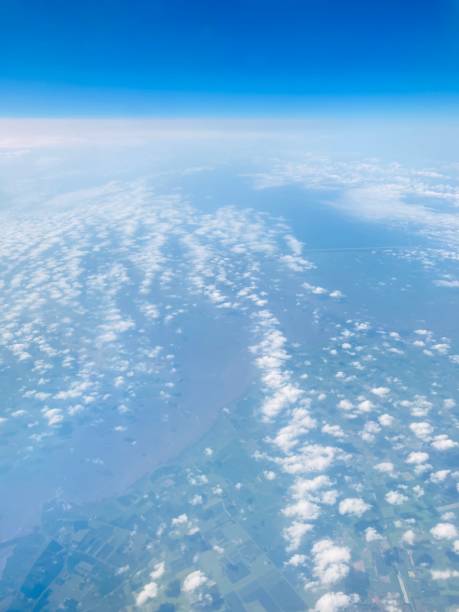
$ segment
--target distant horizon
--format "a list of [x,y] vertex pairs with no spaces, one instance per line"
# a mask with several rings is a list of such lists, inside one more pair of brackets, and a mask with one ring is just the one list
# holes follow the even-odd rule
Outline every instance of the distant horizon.
[[454,111],[446,113],[408,109],[403,113],[399,106],[396,112],[389,112],[373,109],[363,113],[343,109],[342,113],[311,112],[302,116],[284,115],[252,115],[138,116],[131,115],[0,117],[0,152],[23,149],[106,146],[125,147],[167,144],[173,145],[180,140],[188,142],[191,148],[206,142],[216,150],[223,150],[225,142],[238,146],[249,142],[262,154],[294,148],[296,155],[311,152],[338,155],[357,154],[368,157],[381,157],[389,161],[405,160],[411,163],[418,160],[421,165],[438,161],[455,163],[457,158],[456,142],[459,138],[459,114]]
[[[82,95],[81,104],[71,104],[67,101],[57,106],[51,106],[48,102],[40,106],[40,97],[36,98],[35,108],[23,107],[19,104],[14,104],[14,109],[4,110],[0,101],[0,119],[78,119],[83,118],[106,119],[198,119],[202,118],[229,119],[248,119],[299,120],[313,117],[378,116],[382,117],[405,116],[438,116],[445,112],[450,116],[459,115],[459,96],[451,95],[445,96],[437,95],[423,96],[419,95],[339,96],[312,95],[306,96],[268,96],[264,95],[242,96],[220,96],[216,94],[205,96],[195,94],[162,96],[158,94],[122,92],[117,95],[108,96],[98,101],[82,90],[77,93]],[[127,97],[123,103],[123,95]]]

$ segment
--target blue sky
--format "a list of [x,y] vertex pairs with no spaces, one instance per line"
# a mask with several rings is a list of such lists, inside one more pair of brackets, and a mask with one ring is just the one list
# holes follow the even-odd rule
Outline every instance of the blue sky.
[[64,2],[60,0],[1,0],[0,9],[0,115],[125,115],[224,114],[301,112],[313,106],[333,108],[345,101],[362,106],[381,103],[391,105],[417,101],[447,101],[454,104],[459,92],[459,1],[454,0],[109,0]]

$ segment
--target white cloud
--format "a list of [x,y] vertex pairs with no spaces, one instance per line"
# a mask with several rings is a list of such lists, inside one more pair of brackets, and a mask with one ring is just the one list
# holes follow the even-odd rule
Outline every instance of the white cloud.
[[439,523],[432,528],[431,528],[430,532],[435,539],[439,540],[443,539],[452,540],[458,536],[458,532],[455,526],[451,523]]
[[305,564],[307,560],[306,556],[302,554],[295,554],[291,557],[290,557],[286,564],[293,567],[297,567],[301,566]]
[[292,414],[288,424],[280,429],[274,438],[272,442],[285,452],[289,451],[298,444],[299,438],[315,427],[316,423],[305,408],[297,408],[292,411]]
[[172,518],[171,522],[172,526],[175,526],[184,525],[188,523],[188,516],[184,513],[176,517]]
[[299,241],[293,236],[289,234],[285,236],[285,240],[291,251],[292,251],[293,255],[301,255],[303,248],[303,244]]
[[165,564],[164,562],[160,562],[155,565],[153,569],[150,573],[150,578],[151,576],[152,580],[157,580],[162,577],[165,571]]
[[295,454],[280,458],[274,460],[280,464],[285,472],[291,474],[297,474],[313,472],[321,472],[330,467],[336,458],[345,455],[340,450],[334,447],[317,445],[318,444],[312,444],[301,447]]
[[291,551],[295,551],[299,548],[304,537],[307,533],[313,529],[313,527],[311,524],[295,521],[288,527],[283,530],[283,536],[287,543],[287,550]]
[[402,541],[410,546],[413,546],[415,542],[416,538],[415,533],[412,529],[409,529],[403,533],[402,537]]
[[325,475],[319,475],[311,479],[297,478],[291,488],[292,496],[296,499],[301,499],[310,494],[318,491],[326,487],[331,486],[331,482],[329,477]]
[[293,384],[289,383],[280,388],[271,396],[264,401],[261,409],[264,417],[266,420],[270,420],[274,418],[286,408],[299,400],[302,394],[302,390]]
[[454,288],[459,288],[459,280],[455,279],[439,279],[433,282],[439,287]]
[[431,482],[436,483],[438,483],[444,481],[447,477],[449,475],[450,471],[449,469],[445,469],[443,470],[439,470],[431,474],[430,477]]
[[407,501],[408,501],[408,498],[400,492],[392,490],[388,492],[385,496],[386,501],[390,504],[393,505],[401,505]]
[[339,425],[334,425],[326,424],[322,427],[321,431],[336,438],[344,438],[345,434],[343,430]]
[[350,515],[360,517],[372,507],[361,498],[346,498],[339,503],[339,513],[342,515]]
[[188,574],[185,578],[182,585],[182,591],[188,593],[192,592],[200,588],[208,583],[209,581],[208,577],[200,570],[196,570]]
[[392,462],[382,462],[380,463],[375,465],[373,468],[382,473],[393,473],[394,470],[394,466]]
[[368,542],[378,541],[383,539],[382,535],[374,528],[372,527],[368,527],[365,531],[365,540]]
[[279,261],[283,263],[287,267],[294,272],[300,272],[311,269],[314,267],[312,263],[300,256],[296,255],[285,254],[279,257]]
[[347,399],[343,399],[339,401],[337,405],[339,409],[346,411],[352,410],[353,408],[353,404]]
[[380,386],[379,387],[375,387],[371,389],[371,392],[375,395],[381,398],[383,398],[389,395],[390,394],[390,390],[388,387]]
[[406,463],[409,464],[418,465],[424,463],[428,461],[429,457],[428,453],[419,451],[417,452],[411,452],[406,459]]
[[43,416],[47,419],[48,423],[49,426],[54,427],[58,425],[63,422],[64,418],[64,417],[61,410],[57,409],[47,409],[43,411]]
[[317,519],[320,513],[320,508],[315,504],[307,500],[299,500],[299,501],[284,508],[281,512],[287,517],[296,518],[302,520],[313,520]]
[[444,451],[449,450],[458,446],[458,443],[452,440],[445,434],[440,434],[435,437],[431,444],[433,448],[439,451]]
[[360,600],[359,596],[355,594],[348,595],[342,592],[331,592],[323,595],[316,603],[314,609],[315,612],[337,612],[349,607],[349,606],[357,604]]
[[322,584],[332,584],[346,577],[349,572],[349,565],[351,558],[350,550],[346,547],[336,545],[331,539],[324,539],[316,542],[312,548],[312,552],[314,563],[313,573],[319,579]]
[[459,578],[459,571],[457,570],[452,570],[449,569],[445,570],[431,570],[431,575],[433,580],[447,580],[453,578]]
[[428,440],[433,432],[433,427],[427,422],[412,422],[409,426],[412,432],[419,438],[423,440]]
[[388,414],[384,414],[380,416],[379,415],[378,420],[381,425],[385,427],[389,427],[393,424],[394,420],[394,417]]
[[150,600],[156,598],[158,594],[158,585],[154,582],[150,582],[145,584],[141,591],[136,595],[136,605],[140,607],[146,604]]

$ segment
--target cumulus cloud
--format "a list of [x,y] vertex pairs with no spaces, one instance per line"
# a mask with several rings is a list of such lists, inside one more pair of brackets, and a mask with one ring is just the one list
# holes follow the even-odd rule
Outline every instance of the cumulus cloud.
[[165,564],[164,562],[160,562],[155,565],[153,569],[150,573],[150,578],[151,576],[152,580],[157,580],[162,577],[165,571]]
[[445,451],[449,450],[458,446],[458,443],[449,438],[447,434],[441,434],[434,437],[434,439],[431,444],[433,448],[439,451]]
[[307,560],[306,556],[302,554],[293,554],[286,563],[288,565],[293,567],[297,567],[301,566],[305,564]]
[[302,394],[302,390],[293,384],[290,383],[285,385],[276,391],[275,394],[265,400],[262,406],[262,412],[266,420],[267,419],[272,419],[275,417],[287,407],[298,401]]
[[342,515],[350,515],[360,517],[372,507],[361,498],[346,498],[339,503],[339,513]]
[[285,472],[291,474],[297,474],[313,472],[322,472],[328,469],[337,458],[343,458],[347,455],[335,447],[318,445],[319,444],[306,444],[293,454],[285,457],[275,459],[276,462],[280,464]]
[[356,594],[349,595],[342,592],[331,592],[323,595],[316,603],[314,609],[315,612],[336,612],[344,609],[352,605],[357,604],[360,600],[359,596]]
[[428,461],[429,457],[428,453],[418,451],[420,452],[411,452],[406,459],[406,463],[408,464],[417,465],[424,463]]
[[379,415],[378,420],[381,425],[385,427],[389,427],[393,424],[394,420],[394,417],[388,414],[384,414],[380,416]]
[[261,408],[262,416],[265,421],[270,421],[276,418],[279,414],[299,401],[303,394],[302,390],[291,381],[290,374],[283,367],[290,357],[285,348],[286,338],[277,327],[277,320],[267,310],[263,310],[257,314],[260,329],[264,331],[261,341],[256,345],[251,347],[251,351],[257,356],[255,361],[257,366],[261,370],[266,392]]
[[156,598],[158,594],[158,587],[156,583],[152,581],[144,585],[142,589],[136,596],[136,605],[140,607],[146,604],[150,600]]
[[375,395],[381,398],[383,398],[389,395],[390,394],[390,390],[388,387],[380,386],[379,387],[375,387],[371,389],[371,392]]
[[175,526],[184,525],[188,523],[188,516],[184,513],[176,517],[172,518],[171,522],[172,526]]
[[434,281],[435,284],[440,287],[453,288],[459,288],[459,280],[455,279],[439,279]]
[[427,422],[414,422],[409,425],[409,427],[414,434],[419,438],[423,440],[428,440],[433,432],[433,427]]
[[336,438],[344,438],[345,434],[342,428],[338,425],[324,424],[321,430],[321,431]]
[[431,570],[431,573],[432,579],[437,581],[440,580],[447,580],[453,578],[459,578],[459,570],[454,570],[448,569],[446,570]]
[[380,472],[383,473],[392,473],[394,470],[394,464],[391,462],[382,462],[376,465],[375,464],[375,469]]
[[290,234],[289,234],[285,236],[285,240],[287,244],[292,252],[292,254],[297,256],[302,254],[303,246],[303,244],[292,235]]
[[304,499],[297,502],[286,507],[281,511],[286,517],[295,518],[303,520],[313,520],[317,519],[320,513],[320,508],[316,504]]
[[316,422],[311,417],[308,411],[304,408],[298,408],[294,409],[287,425],[281,428],[273,439],[273,443],[286,453],[298,444],[300,438],[310,430],[316,426]]
[[317,295],[328,295],[328,290],[322,287],[318,286],[311,285],[310,283],[305,282],[304,284],[303,282],[303,287],[309,291],[311,293]]
[[408,499],[405,495],[397,491],[393,490],[388,492],[385,496],[386,501],[390,504],[393,505],[401,505],[409,500]]
[[308,495],[313,494],[324,488],[331,486],[331,482],[330,478],[326,475],[321,474],[311,479],[297,478],[291,488],[292,496],[296,499],[301,499]]
[[432,528],[431,528],[430,532],[435,539],[440,540],[444,539],[449,540],[453,540],[458,536],[458,532],[455,526],[451,523],[444,522],[446,523],[439,523]]
[[415,533],[412,529],[409,529],[403,533],[402,537],[402,541],[410,546],[413,546],[416,538]]
[[312,549],[312,553],[314,562],[313,574],[317,577],[322,584],[333,584],[346,577],[349,572],[349,565],[351,558],[350,550],[346,547],[336,545],[331,539],[324,539],[315,543]]
[[378,541],[383,539],[382,535],[374,528],[372,527],[368,527],[365,531],[365,540],[368,542]]
[[313,529],[313,526],[310,524],[298,521],[294,521],[291,525],[283,530],[283,536],[287,543],[287,550],[291,551],[295,551],[299,548],[304,537],[307,533]]
[[208,577],[200,570],[196,570],[188,574],[185,578],[182,585],[182,591],[186,593],[191,593],[207,584],[209,581]]
[[374,408],[374,404],[371,400],[367,399],[363,399],[365,400],[360,401],[358,405],[358,408],[360,412],[371,412]]
[[286,254],[287,255],[282,255],[278,258],[285,266],[294,272],[300,272],[311,269],[314,267],[312,263],[300,256],[296,255]]
[[61,410],[55,408],[53,409],[47,409],[43,410],[43,415],[47,420],[49,426],[54,427],[59,425],[63,422],[64,418]]
[[439,470],[435,472],[433,472],[430,476],[430,480],[431,482],[436,484],[442,482],[447,478],[450,473],[450,469],[446,469],[442,470]]
[[347,399],[343,399],[339,401],[337,405],[340,410],[348,411],[353,409],[353,405],[352,402]]

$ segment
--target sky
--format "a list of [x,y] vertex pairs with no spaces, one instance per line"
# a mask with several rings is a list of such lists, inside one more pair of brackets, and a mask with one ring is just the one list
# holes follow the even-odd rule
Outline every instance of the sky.
[[188,115],[293,114],[315,107],[335,109],[345,102],[360,108],[379,103],[390,107],[440,104],[455,105],[459,95],[459,0],[209,0],[109,0],[66,2],[59,0],[1,0],[0,7],[0,116],[31,116],[152,115],[161,116]]

